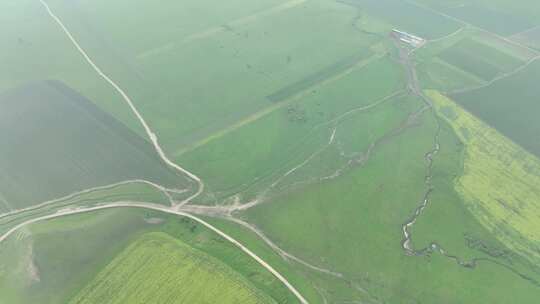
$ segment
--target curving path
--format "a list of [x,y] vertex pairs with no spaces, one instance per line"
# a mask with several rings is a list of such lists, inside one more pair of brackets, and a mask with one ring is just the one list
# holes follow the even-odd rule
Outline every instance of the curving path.
[[68,209],[62,210],[54,214],[39,217],[31,219],[19,224],[0,236],[0,244],[6,240],[11,235],[19,229],[31,224],[43,221],[61,217],[107,209],[120,208],[137,208],[148,209],[186,217],[195,221],[216,233],[237,247],[256,261],[271,273],[287,287],[296,297],[302,304],[309,304],[307,300],[303,297],[289,281],[270,265],[238,241],[221,230],[201,219],[188,213],[176,210],[173,208],[166,207],[150,203],[125,201],[127,202],[120,202],[110,203],[94,207],[74,209]]
[[142,125],[154,148],[163,162],[175,170],[190,177],[198,184],[198,188],[196,192],[186,199],[174,206],[168,207],[142,202],[121,202],[111,203],[93,207],[74,209],[68,209],[62,210],[54,214],[34,218],[19,224],[8,231],[0,237],[0,243],[4,241],[14,232],[21,228],[34,223],[60,217],[106,209],[117,208],[141,208],[154,210],[186,217],[191,219],[210,229],[243,251],[271,273],[289,289],[302,304],[308,304],[308,302],[288,280],[262,259],[235,239],[225,233],[207,222],[193,215],[179,210],[181,207],[197,197],[203,192],[205,187],[204,183],[198,176],[176,164],[168,158],[159,144],[157,135],[150,128],[126,92],[96,65],[91,58],[79,44],[58,16],[56,16],[47,3],[43,0],[39,0],[49,15],[60,27],[74,46],[96,73],[108,83],[124,100]]
[[186,204],[200,195],[204,190],[204,183],[198,176],[174,163],[168,158],[159,144],[157,135],[150,128],[126,92],[96,65],[91,58],[79,44],[59,18],[53,12],[47,3],[43,0],[39,0],[50,16],[61,28],[74,46],[96,73],[115,89],[116,92],[120,94],[123,99],[128,105],[143,127],[154,148],[163,162],[175,170],[188,176],[197,182],[198,186],[198,190],[191,196],[179,203],[179,206]]

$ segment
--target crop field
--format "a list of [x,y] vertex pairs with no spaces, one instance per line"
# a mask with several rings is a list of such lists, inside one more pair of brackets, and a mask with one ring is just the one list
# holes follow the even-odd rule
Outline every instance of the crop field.
[[[455,31],[459,28],[460,24],[446,17],[439,15],[412,2],[395,0],[386,1],[370,0],[340,0],[340,2],[354,6],[359,8],[359,10],[365,11],[369,14],[379,17],[394,26],[428,39],[434,39],[442,37]],[[433,26],[427,27],[423,25],[427,23]]]
[[418,62],[417,67],[420,80],[424,88],[432,88],[444,92],[451,92],[483,86],[498,77],[513,73],[524,66],[527,62],[538,56],[537,52],[522,45],[515,44],[502,38],[491,35],[474,28],[466,27],[461,30],[443,39],[428,42],[425,46],[415,51],[415,57]]
[[[166,150],[173,154],[188,144],[206,137],[244,118],[273,105],[267,97],[295,83],[310,77],[328,68],[341,63],[348,58],[362,55],[369,56],[368,48],[382,39],[378,36],[369,35],[358,30],[353,24],[357,14],[356,8],[326,0],[304,1],[266,1],[264,6],[244,0],[235,5],[253,9],[251,13],[245,11],[243,16],[228,16],[230,21],[202,20],[198,26],[191,24],[193,18],[175,19],[177,26],[190,32],[176,32],[166,37],[171,40],[158,42],[125,35],[125,24],[138,22],[140,13],[126,14],[122,17],[134,20],[120,20],[113,15],[108,19],[109,1],[97,1],[70,3],[57,1],[52,4],[84,45],[89,45],[90,54],[108,66],[112,75],[132,93],[132,97],[150,124],[154,128]],[[159,37],[162,30],[159,14],[150,14],[147,31]],[[108,53],[119,53],[135,72],[123,67],[121,62],[113,63]],[[168,2],[162,11],[181,11],[186,4]],[[135,55],[117,49],[110,50],[115,46],[141,50]],[[107,46],[99,47],[100,42],[96,36],[103,37],[112,42]],[[223,7],[229,7],[228,3],[216,3],[214,8],[217,12]],[[150,2],[137,1],[137,6],[155,6]],[[195,9],[202,4],[198,1],[186,1]],[[128,1],[122,1],[118,4],[128,5]],[[140,79],[133,79],[134,75],[141,75]],[[136,43],[139,47],[129,47]],[[159,88],[167,88],[166,93]],[[105,27],[100,32],[99,26]]]
[[[0,304],[184,303],[399,304],[537,303],[540,296],[540,89],[540,3],[533,0],[236,0],[225,1],[63,0],[0,0],[0,37],[5,40],[0,55]],[[426,39],[418,44],[396,34],[395,29]]]
[[[188,220],[165,215],[161,213],[130,209],[131,210],[112,210],[68,217],[58,220],[35,224],[17,234],[0,248],[0,291],[2,299],[14,304],[37,302],[46,304],[66,303],[82,292],[100,273],[132,244],[148,233],[168,234],[196,249],[221,261],[221,265],[227,269],[233,268],[243,278],[243,282],[273,298],[268,302],[294,303],[294,299],[274,277],[229,244],[224,242],[204,228]],[[267,258],[272,258],[275,266],[284,269],[283,262],[264,246],[259,244],[260,251],[266,252]],[[287,276],[298,281],[298,275],[292,272]],[[309,286],[302,289],[309,292]],[[148,283],[156,283],[150,279]],[[189,276],[184,279],[192,280]]]
[[54,22],[47,15],[37,0],[25,0],[15,1],[9,0],[0,2],[0,19],[3,24],[14,24],[14,26],[6,26],[1,29],[1,34],[5,42],[0,51],[1,69],[10,73],[0,73],[0,92],[45,80],[56,80],[62,82],[93,102],[100,108],[113,116],[140,134],[144,134],[141,126],[114,92],[103,80],[91,70]]
[[[193,166],[197,165],[196,172],[203,176],[208,176],[208,186],[216,192],[236,193],[254,187],[260,191],[260,186],[267,186],[279,174],[283,174],[297,163],[301,163],[312,153],[327,144],[334,128],[343,120],[384,99],[403,91],[403,73],[399,67],[392,63],[390,57],[386,56],[382,58],[375,58],[365,65],[353,70],[332,82],[321,85],[317,89],[292,100],[288,105],[267,115],[214,139],[202,146],[187,152],[180,157],[180,162]],[[352,129],[337,127],[336,136],[346,138]],[[362,119],[363,127],[368,127],[370,121],[374,124],[376,120]],[[372,82],[373,77],[383,80],[375,86]],[[376,132],[384,132],[373,127],[365,130],[372,130]],[[223,175],[218,172],[230,172],[234,174]]]
[[451,47],[438,54],[440,58],[448,63],[488,81],[496,77],[498,74],[511,71],[523,63],[519,59],[506,54],[480,42],[470,39],[463,39]]
[[0,140],[4,143],[0,149],[2,156],[0,160],[0,191],[4,200],[9,203],[8,209],[25,207],[44,201],[64,196],[71,193],[92,187],[110,184],[129,179],[145,178],[165,185],[178,187],[181,182],[185,188],[189,186],[188,181],[168,170],[154,153],[150,144],[110,116],[96,107],[89,101],[63,84],[55,81],[46,81],[17,88],[0,95]]
[[[315,265],[342,273],[344,277],[342,285],[350,279],[370,292],[359,295],[348,295],[366,301],[396,303],[414,303],[418,301],[429,303],[507,303],[514,300],[523,303],[532,303],[539,292],[532,284],[503,267],[490,263],[480,264],[473,270],[464,268],[436,253],[427,257],[406,258],[400,251],[401,234],[400,226],[410,215],[419,203],[424,191],[423,177],[425,173],[423,154],[432,144],[434,122],[425,115],[421,125],[411,129],[381,145],[362,167],[354,169],[337,179],[308,186],[301,191],[288,194],[277,198],[271,203],[261,205],[247,214],[248,219],[254,222],[283,248]],[[446,165],[450,164],[453,171],[443,171],[437,175],[437,194],[433,203],[441,206],[436,209],[445,213],[430,213],[420,219],[420,225],[413,231],[415,243],[420,248],[436,241],[464,259],[471,257],[491,258],[488,254],[468,247],[463,232],[474,235],[503,248],[505,247],[491,236],[463,206],[459,197],[451,187],[442,187],[452,182],[454,174],[460,174],[459,164],[451,161],[460,155],[456,145],[457,139],[450,132],[449,139],[441,143],[448,147]],[[314,279],[330,302],[345,302],[349,299],[338,284],[327,276],[323,278]],[[510,285],[515,290],[522,290],[509,297],[505,295]],[[448,221],[448,227],[438,224],[443,218]],[[474,284],[475,288],[473,293],[466,287]],[[475,284],[480,281],[487,284]],[[455,226],[463,227],[461,231]],[[424,223],[430,223],[429,228]]]
[[418,65],[419,75],[420,81],[425,88],[436,89],[443,91],[459,90],[465,87],[484,85],[485,80],[471,73],[467,72],[436,57],[431,59],[427,62],[423,62]]
[[489,86],[450,96],[466,109],[506,136],[540,158],[540,123],[537,118],[537,114],[540,110],[540,106],[537,101],[540,93],[540,89],[537,84],[537,78],[540,72],[540,63],[537,61],[530,64],[528,67],[513,75],[495,82]]
[[438,109],[451,111],[451,115],[445,116],[466,147],[464,163],[464,170],[465,174],[456,181],[456,189],[464,199],[472,213],[507,246],[515,250],[537,264],[540,259],[537,249],[540,243],[540,207],[536,204],[540,199],[540,190],[536,188],[540,181],[540,160],[455,104],[450,100],[434,91],[429,93],[437,103]]
[[539,24],[540,20],[540,14],[537,12],[540,7],[537,2],[532,0],[515,1],[495,0],[497,1],[481,0],[462,0],[458,1],[446,0],[415,0],[416,2],[421,3],[440,13],[445,14],[471,24],[475,26],[503,36],[508,36],[525,30]]
[[163,233],[144,234],[121,253],[108,265],[83,289],[69,303],[75,304],[82,303],[214,303],[234,304],[271,303],[275,302],[253,287],[248,281],[233,270],[219,261]]
[[0,294],[12,294],[7,298],[1,298],[9,303],[65,303],[81,288],[91,279],[98,270],[105,266],[112,257],[130,242],[131,238],[143,229],[146,224],[141,217],[134,216],[132,211],[113,210],[113,211],[70,217],[58,221],[46,222],[34,225],[17,233],[0,250]]

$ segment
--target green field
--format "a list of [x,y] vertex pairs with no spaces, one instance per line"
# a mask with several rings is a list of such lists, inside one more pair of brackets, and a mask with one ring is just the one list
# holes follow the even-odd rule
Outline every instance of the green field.
[[450,96],[466,109],[487,123],[495,128],[503,134],[538,157],[540,156],[540,123],[537,118],[540,110],[540,106],[536,99],[540,93],[540,89],[537,84],[537,76],[540,71],[540,63],[536,61],[523,70],[516,74],[498,81],[487,87]]
[[[55,214],[59,217],[26,225],[0,243],[0,304],[128,303],[299,303],[298,298],[282,281],[236,245],[199,222],[170,213],[191,212],[232,237],[278,271],[311,304],[473,304],[536,304],[540,296],[540,156],[538,29],[540,25],[540,3],[532,0],[233,0],[227,1],[45,0],[102,73],[96,72],[38,0],[0,0],[0,35],[4,42],[0,55],[0,237],[14,226],[36,218]],[[199,177],[205,191],[187,203],[205,206],[175,205],[193,193],[194,183],[165,166],[124,97],[105,80],[107,76],[130,97],[168,158]],[[391,29],[399,29],[427,39],[418,49],[395,38]],[[68,215],[63,213],[120,201],[124,206]]]
[[[287,105],[210,141],[204,145],[181,155],[180,162],[196,168],[195,172],[207,177],[208,186],[222,197],[248,190],[253,193],[272,182],[279,175],[300,163],[316,150],[327,144],[334,127],[338,126],[349,114],[355,115],[355,109],[360,109],[402,90],[402,71],[387,56],[383,58],[375,58],[366,65],[350,71],[334,81],[323,85],[293,100]],[[347,127],[337,127],[336,136],[346,138],[352,129]],[[364,131],[375,140],[376,134],[384,130],[377,130],[374,126]],[[372,84],[373,77],[383,80],[377,85]],[[369,126],[366,119],[362,127]],[[404,114],[396,113],[396,118]],[[225,176],[219,172],[229,172]],[[372,123],[376,124],[377,120],[373,118]],[[370,129],[375,134],[368,134]]]
[[540,259],[540,255],[537,250],[540,243],[540,208],[536,202],[540,201],[540,190],[536,187],[540,182],[540,160],[472,115],[467,112],[445,97],[436,92],[429,92],[441,112],[450,111],[446,118],[465,145],[464,174],[456,182],[456,189],[461,195],[471,211],[478,219],[487,228],[508,247],[526,257],[537,266]]
[[446,62],[475,75],[487,81],[495,78],[498,74],[511,71],[520,65],[521,61],[487,45],[471,39],[464,39],[440,53],[439,57]]
[[[340,2],[357,7],[359,10],[364,11],[371,15],[378,17],[397,28],[407,31],[427,39],[435,39],[449,34],[457,30],[461,25],[454,21],[415,4],[414,2],[394,0],[387,1],[369,0],[340,0]],[[424,24],[429,24],[432,26],[426,27]]]
[[[74,3],[52,0],[52,6],[97,61],[108,67],[107,71],[129,92],[149,123],[154,128],[166,150],[174,155],[186,145],[201,140],[238,121],[273,105],[267,97],[295,83],[314,75],[353,56],[370,53],[365,50],[382,38],[362,32],[352,25],[356,15],[356,9],[333,1],[322,0],[306,1],[267,1],[256,4],[248,0],[235,1],[236,10],[227,3],[214,3],[212,10],[225,12],[220,18],[211,14],[205,14],[194,24],[193,18],[174,18],[175,27],[163,33],[161,13],[147,14],[146,39],[131,35],[124,35],[126,25],[139,22],[140,11],[156,11],[154,3],[143,1],[123,1],[116,3],[120,6],[138,6],[138,12],[124,15],[128,20],[120,20],[109,13],[111,9],[109,1],[82,1]],[[159,10],[184,13],[186,5],[198,13],[207,4],[191,0],[180,3],[168,2]],[[111,53],[120,54],[121,60],[112,59]],[[167,41],[160,41],[158,37],[165,37]],[[311,52],[315,47],[319,51]],[[179,32],[173,29],[182,28]]]
[[[131,244],[137,241],[142,235],[153,232],[166,233],[194,248],[219,260],[238,273],[253,286],[279,303],[295,303],[295,298],[282,284],[256,262],[229,243],[224,241],[212,232],[189,220],[156,212],[133,209],[124,210],[119,209],[72,216],[35,224],[18,232],[0,247],[0,292],[2,300],[14,304],[33,303],[37,302],[46,304],[67,303],[88,286],[97,275]],[[272,264],[291,281],[297,282],[296,286],[311,299],[315,291],[301,279],[301,275],[287,269],[286,264],[266,246],[256,239],[252,239],[250,247]]]
[[2,155],[0,159],[0,195],[7,205],[0,208],[14,209],[28,206],[48,200],[58,198],[77,191],[97,186],[101,186],[131,179],[147,179],[167,186],[180,188],[189,186],[189,182],[184,178],[178,176],[161,163],[150,144],[108,114],[97,108],[94,104],[60,82],[52,81],[45,81],[14,89],[0,95],[0,139],[4,144],[1,149]]
[[428,42],[424,47],[416,50],[415,55],[419,77],[423,87],[435,89],[445,92],[452,92],[482,86],[498,77],[502,77],[506,74],[514,72],[539,54],[523,46],[486,33],[473,27],[466,27],[460,31],[443,39]]
[[108,265],[83,289],[68,303],[82,303],[175,303],[220,303],[229,304],[276,303],[256,289],[244,278],[229,267],[214,258],[179,241],[163,233],[144,234],[123,251]]
[[451,0],[414,0],[427,6],[436,11],[445,14],[483,29],[503,36],[508,36],[528,29],[540,23],[540,15],[538,2],[531,0],[514,1],[498,0],[461,0],[457,1]]
[[[248,212],[247,218],[255,223],[283,248],[315,265],[343,273],[346,279],[337,285],[333,278],[312,273],[312,280],[317,283],[330,302],[338,302],[356,298],[366,301],[394,303],[508,303],[514,301],[521,303],[534,303],[540,292],[538,288],[503,266],[488,262],[480,262],[475,269],[464,268],[453,261],[436,253],[423,257],[406,257],[399,246],[402,239],[401,226],[419,204],[425,190],[424,183],[425,166],[423,156],[433,143],[433,120],[428,116],[424,116],[422,123],[380,144],[371,157],[362,167],[350,169],[348,173],[334,180],[313,184],[302,189],[279,197]],[[459,141],[448,128],[441,143],[444,150],[438,157],[435,175],[436,189],[430,211],[423,216],[413,231],[414,245],[421,249],[435,241],[447,250],[463,259],[476,258],[492,259],[491,253],[467,246],[466,233],[498,248],[506,248],[498,241],[463,207],[461,199],[451,186],[454,177],[462,172],[457,161],[460,157]],[[499,263],[508,263],[529,275],[538,276],[526,268],[527,262],[517,257],[510,262],[501,257]],[[356,295],[354,289],[344,287],[349,280],[367,292]]]

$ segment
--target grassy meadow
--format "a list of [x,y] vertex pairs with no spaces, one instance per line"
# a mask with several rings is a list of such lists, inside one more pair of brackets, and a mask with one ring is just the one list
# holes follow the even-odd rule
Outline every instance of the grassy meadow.
[[[119,6],[137,6],[137,12],[123,15],[121,20],[106,12],[111,12],[109,1],[80,1],[75,3],[59,1],[50,1],[52,6],[97,61],[107,67],[107,71],[129,92],[151,126],[155,129],[167,151],[173,155],[189,144],[205,138],[238,121],[274,105],[267,97],[297,82],[309,81],[310,77],[330,77],[329,67],[341,65],[346,59],[364,55],[369,57],[369,46],[381,40],[380,36],[363,33],[353,25],[358,10],[347,5],[325,0],[305,1],[267,1],[255,4],[246,0],[234,2],[244,9],[235,11],[228,3],[214,3],[212,9],[217,11],[224,10],[223,17],[227,20],[215,20],[212,14],[205,14],[194,25],[193,18],[174,18],[175,27],[164,32],[160,14],[146,14],[147,24],[145,39],[130,35],[124,35],[126,24],[138,22],[141,12],[146,12],[145,7],[155,5],[149,2],[118,1]],[[166,2],[160,8],[161,12],[189,13],[191,8],[195,14],[208,4],[198,1],[186,1],[187,3]],[[110,53],[121,54],[122,60],[111,58]],[[168,41],[157,41],[165,33]],[[104,45],[103,38],[111,43]],[[132,66],[131,70],[124,65]]]
[[[435,303],[506,303],[519,297],[519,303],[533,303],[540,290],[532,284],[507,268],[491,262],[480,262],[476,268],[470,269],[458,265],[453,261],[436,253],[423,257],[409,257],[404,255],[399,245],[402,239],[401,226],[419,204],[426,189],[424,184],[425,166],[423,155],[433,146],[434,122],[427,113],[422,119],[421,123],[388,140],[375,149],[369,161],[336,179],[313,184],[299,191],[283,195],[248,212],[245,218],[255,223],[282,248],[312,264],[343,273],[346,279],[340,283],[361,286],[365,292],[360,297],[365,301],[396,303],[414,303],[418,302]],[[445,135],[441,143],[445,150],[444,160],[437,160],[436,190],[432,204],[438,207],[419,219],[419,225],[413,229],[413,242],[419,249],[436,241],[461,258],[492,258],[489,254],[468,246],[464,233],[494,244],[495,248],[506,248],[498,241],[464,208],[460,196],[449,185],[462,170],[454,160],[459,159],[460,153],[456,146],[460,141],[450,132]],[[318,281],[317,275],[324,277],[319,287],[331,303],[349,300],[331,277],[312,273],[314,283]],[[514,261],[529,265],[517,257]],[[444,218],[445,227],[439,223]],[[515,294],[508,291],[521,290]],[[501,263],[509,263],[502,258]],[[469,288],[474,285],[474,291]]]
[[475,75],[476,76],[488,81],[494,78],[500,73],[511,71],[523,63],[520,60],[488,46],[480,42],[470,39],[463,39],[451,47],[443,51],[438,57],[448,63],[459,68]]
[[[217,198],[245,191],[259,193],[262,187],[267,186],[278,176],[308,158],[313,152],[327,144],[335,127],[337,137],[346,137],[350,129],[337,126],[350,116],[356,117],[357,112],[363,112],[362,108],[372,105],[403,90],[403,73],[399,67],[393,64],[389,55],[382,58],[374,58],[364,65],[349,71],[333,81],[324,84],[290,100],[288,104],[266,115],[232,130],[180,156],[180,162],[192,167],[196,167],[195,171],[202,176],[207,176],[207,182],[210,189],[219,194]],[[371,82],[373,77],[384,80],[375,85]],[[384,132],[373,126],[365,131]],[[375,134],[365,134],[374,140]],[[379,123],[385,123],[384,118]],[[230,174],[220,174],[226,171]],[[378,110],[376,105],[373,110]],[[372,123],[378,123],[373,119]],[[367,120],[363,123],[368,124]]]
[[[201,177],[207,189],[195,202],[207,205],[245,203],[257,199],[262,203],[233,215],[249,223],[297,260],[283,258],[252,230],[222,218],[203,217],[244,244],[285,276],[312,304],[342,303],[437,304],[472,303],[536,303],[540,295],[540,159],[538,84],[540,68],[537,57],[540,11],[536,1],[476,0],[239,0],[221,1],[63,0],[46,0],[95,62],[128,93],[172,160]],[[0,50],[0,142],[9,144],[0,146],[0,213],[89,188],[132,179],[147,179],[166,186],[183,189],[192,186],[185,177],[174,174],[161,163],[138,122],[121,97],[92,70],[39,3],[34,0],[0,0],[1,34],[6,43]],[[0,303],[297,303],[296,298],[280,281],[237,248],[190,219],[139,209],[114,209],[69,216],[26,226],[0,245]],[[84,193],[14,215],[0,216],[0,233],[21,222],[66,208],[118,201],[144,201],[168,206],[170,197],[150,185],[137,182]],[[427,100],[413,94],[414,87],[390,34],[394,27],[428,39],[420,49],[408,50]],[[405,254],[403,225],[410,221],[431,186],[426,207],[410,228],[412,245],[419,255]],[[178,200],[193,192],[174,194]],[[431,164],[428,155],[437,146]]]

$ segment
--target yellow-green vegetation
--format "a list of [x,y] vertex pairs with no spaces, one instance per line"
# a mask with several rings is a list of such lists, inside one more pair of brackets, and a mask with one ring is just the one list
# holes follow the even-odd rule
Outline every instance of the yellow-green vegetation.
[[213,303],[233,304],[249,303],[274,303],[274,301],[253,287],[248,281],[233,270],[218,260],[164,233],[151,233],[143,235],[121,253],[107,266],[76,296],[69,303],[100,303]]
[[449,122],[460,139],[465,144],[464,167],[464,174],[455,181],[455,188],[462,197],[471,211],[483,225],[493,232],[495,236],[509,247],[521,253],[531,260],[540,261],[540,254],[536,248],[540,242],[540,191],[538,187],[540,183],[540,160],[501,134],[496,130],[466,111],[447,97],[434,90],[429,90],[425,93],[433,100],[439,113],[443,118]]

